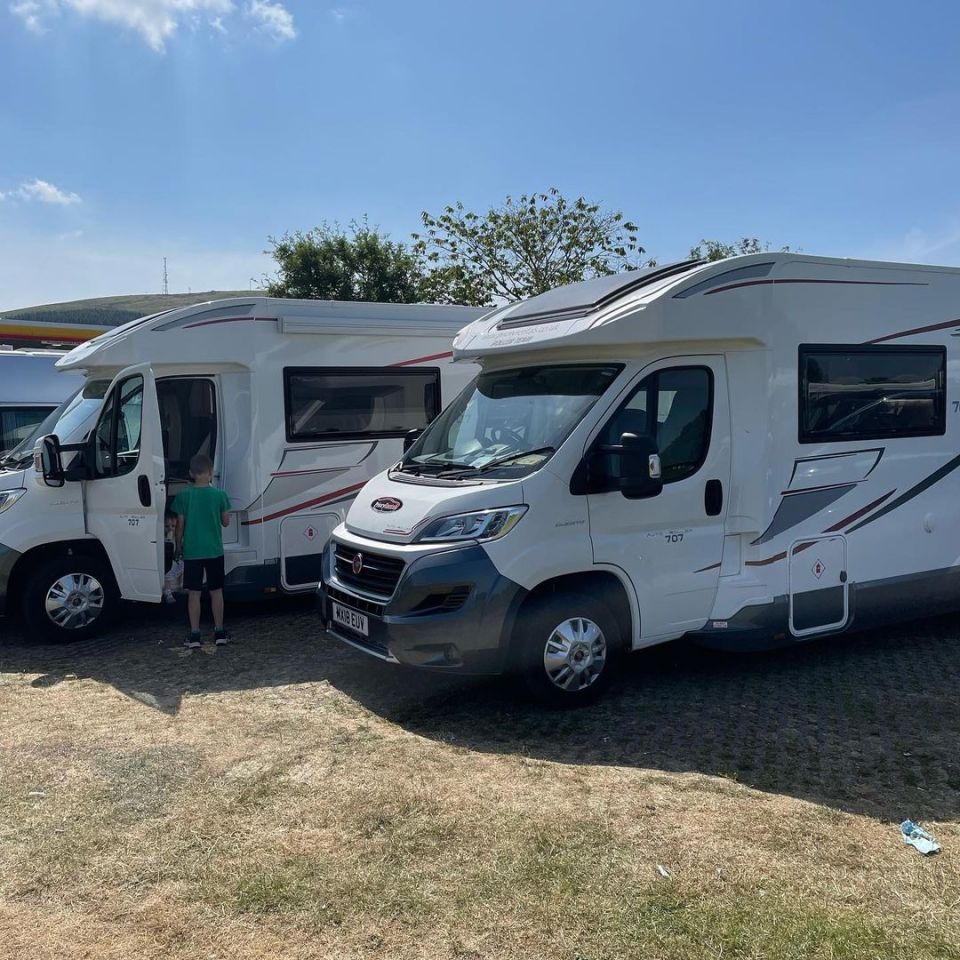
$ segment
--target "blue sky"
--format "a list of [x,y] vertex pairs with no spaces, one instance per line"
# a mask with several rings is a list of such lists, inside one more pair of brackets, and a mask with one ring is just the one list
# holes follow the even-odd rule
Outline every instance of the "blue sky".
[[642,0],[436,0],[0,0],[0,309],[79,297],[159,291],[162,256],[168,257],[171,291],[248,287],[272,267],[263,251],[271,234],[364,216],[400,240],[418,227],[418,214],[457,200],[483,210],[506,195],[555,186],[623,211],[639,225],[641,241],[661,262],[681,256],[701,237],[755,236],[815,253],[960,264],[960,7],[948,2],[724,2],[647,3]]

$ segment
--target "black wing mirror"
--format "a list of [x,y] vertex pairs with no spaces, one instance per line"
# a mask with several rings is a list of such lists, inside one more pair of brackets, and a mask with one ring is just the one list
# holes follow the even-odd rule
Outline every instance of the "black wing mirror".
[[602,444],[595,447],[576,470],[571,480],[570,490],[574,495],[593,494],[620,491],[626,499],[643,499],[660,495],[663,486],[659,453],[656,443],[651,436],[623,433],[618,444]]
[[656,442],[648,435],[623,434],[621,441],[619,480],[619,488],[626,499],[640,499],[654,497],[661,493],[663,486],[660,458]]
[[61,447],[57,435],[51,434],[42,438],[39,442],[39,448],[36,454],[35,466],[42,475],[45,485],[52,487],[64,487],[65,479],[62,464]]

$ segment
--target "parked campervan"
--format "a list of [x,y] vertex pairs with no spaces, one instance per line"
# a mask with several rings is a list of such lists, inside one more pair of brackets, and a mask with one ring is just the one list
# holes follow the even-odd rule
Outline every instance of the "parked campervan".
[[215,482],[226,490],[234,507],[225,536],[226,589],[233,595],[257,596],[315,590],[323,545],[348,504],[367,479],[398,458],[407,432],[424,428],[440,411],[443,392],[454,396],[473,374],[450,362],[452,336],[484,311],[463,307],[303,301],[250,297],[196,305],[133,321],[77,347],[57,363],[61,371],[83,371],[86,384],[34,449],[32,440],[0,474],[0,598],[10,610],[21,610],[31,630],[59,640],[83,637],[100,628],[120,599],[159,602],[165,565],[164,516],[166,505],[188,481],[190,459],[205,452],[214,460]]
[[63,353],[54,351],[10,350],[0,349],[0,458],[27,436],[79,386],[77,377],[65,377],[57,373],[54,366]]
[[380,658],[434,669],[495,673],[518,667],[535,690],[558,703],[584,703],[604,688],[621,653],[687,635],[734,649],[786,643],[960,606],[960,442],[959,269],[778,254],[750,255],[715,263],[688,262],[574,284],[504,308],[472,324],[454,341],[456,359],[481,363],[481,373],[390,469],[370,481],[335,531],[324,562],[321,602],[324,619],[335,636]]

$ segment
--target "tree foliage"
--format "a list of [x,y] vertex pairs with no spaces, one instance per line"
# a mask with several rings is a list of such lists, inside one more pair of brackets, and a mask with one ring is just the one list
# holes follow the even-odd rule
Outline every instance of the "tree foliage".
[[502,204],[481,215],[467,210],[461,202],[448,206],[437,216],[422,212],[423,233],[413,235],[415,252],[421,259],[425,274],[422,290],[426,301],[488,306],[502,300],[514,301],[539,294],[558,286],[643,265],[644,248],[638,243],[637,227],[618,211],[607,211],[579,196],[570,202],[554,187],[545,192],[506,198]]
[[392,241],[364,221],[351,223],[348,231],[337,225],[324,224],[309,231],[288,233],[277,239],[270,237],[272,249],[268,251],[277,263],[278,275],[275,279],[265,278],[264,286],[268,296],[293,298],[410,303],[420,301],[422,275],[417,258],[406,245]]
[[[690,249],[690,259],[703,259],[711,262],[734,256],[766,252],[770,251],[770,243],[762,242],[757,238],[744,237],[732,243],[726,243],[722,241],[703,239],[695,246]],[[782,251],[788,251],[790,247],[783,247]]]

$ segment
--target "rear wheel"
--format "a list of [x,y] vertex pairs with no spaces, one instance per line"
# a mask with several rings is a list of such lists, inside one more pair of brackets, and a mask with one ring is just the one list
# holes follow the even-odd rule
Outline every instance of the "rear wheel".
[[623,641],[616,618],[605,604],[589,596],[574,593],[549,597],[535,601],[521,616],[516,627],[515,644],[519,653],[522,676],[529,691],[540,701],[555,707],[577,707],[596,701],[608,686],[619,665],[623,650]]
[[110,570],[97,558],[81,555],[64,555],[41,563],[29,577],[23,594],[22,613],[25,624],[32,636],[55,642],[71,642],[87,639],[105,628],[114,617],[118,603],[118,597]]

